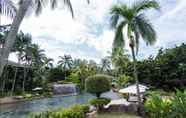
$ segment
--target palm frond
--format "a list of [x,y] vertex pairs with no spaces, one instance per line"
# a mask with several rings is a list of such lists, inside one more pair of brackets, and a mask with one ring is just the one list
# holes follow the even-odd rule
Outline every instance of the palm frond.
[[128,8],[125,4],[121,5],[115,5],[111,8],[111,12],[109,13],[113,16],[111,17],[112,25],[111,23],[112,26],[117,25],[118,21],[120,16],[122,16],[124,19],[129,21],[129,20],[131,17],[131,10],[129,9]]
[[10,0],[0,0],[0,14],[2,14],[8,16],[12,18],[16,15],[17,10],[14,3]]
[[138,30],[141,36],[148,46],[149,43],[151,45],[155,43],[156,39],[157,38],[156,33],[152,25],[149,21],[149,20],[145,18],[144,14],[142,14],[138,15],[135,19],[136,19],[136,27]]
[[139,1],[134,4],[131,9],[132,9],[137,13],[141,13],[139,12],[147,10],[151,9],[155,9],[159,10],[160,8],[159,3],[157,1],[153,0],[142,0],[144,1]]
[[126,22],[121,22],[118,26],[116,30],[115,37],[113,43],[113,49],[120,47],[123,48],[125,44],[123,33],[123,28],[126,24]]
[[88,5],[90,2],[90,0],[87,0]]
[[57,0],[50,0],[50,5],[52,9],[56,8],[57,6]]
[[34,4],[35,12],[37,16],[40,15],[43,9],[43,7],[45,7],[47,3],[46,4],[46,0],[36,0],[35,2],[34,0],[33,6]]
[[72,5],[70,0],[63,0],[65,5],[69,8],[70,11],[73,18],[74,18],[74,13]]
[[118,14],[114,14],[112,15],[110,21],[111,19],[111,28],[116,28],[117,24],[118,24],[119,16]]

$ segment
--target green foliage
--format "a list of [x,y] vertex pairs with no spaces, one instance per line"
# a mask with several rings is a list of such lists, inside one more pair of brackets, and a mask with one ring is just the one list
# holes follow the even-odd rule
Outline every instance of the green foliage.
[[84,113],[88,113],[89,111],[89,106],[87,105],[83,105],[77,104],[73,106],[70,108],[74,110],[74,111],[78,110],[83,112]]
[[106,92],[110,90],[111,86],[111,82],[112,78],[109,76],[105,75],[93,75],[95,76],[91,76],[87,78],[85,83],[86,91],[93,94],[96,94],[97,97],[101,97],[99,96],[104,92]]
[[51,69],[49,73],[48,80],[51,82],[55,82],[60,80],[64,80],[65,79],[64,76],[64,72],[59,68],[55,68]]
[[[168,91],[173,90],[176,88],[183,89],[186,85],[186,52],[186,45],[184,44],[180,45],[173,48],[167,49],[160,49],[157,55],[158,56],[153,57],[151,56],[148,58],[137,62],[137,67],[139,80],[142,84],[143,83],[153,86],[157,88],[163,89]],[[115,71],[117,71],[117,73],[124,73],[125,75],[132,76],[134,71],[133,68],[133,62],[126,62],[126,65],[124,66],[121,64],[120,70],[117,69],[117,67],[115,67]]]
[[150,99],[146,101],[145,106],[148,113],[150,117],[151,118],[184,118],[186,115],[186,91],[184,92],[180,92],[182,91],[177,90],[176,94],[171,98],[169,99],[163,99],[159,96],[161,95],[156,94],[152,94],[150,97]]
[[50,117],[54,114],[53,113],[52,111],[47,111],[45,112],[34,114],[29,115],[27,118],[58,118],[56,117]]
[[126,84],[134,80],[131,76],[128,76],[124,74],[122,75],[120,75],[120,76],[116,81],[117,84],[120,88],[126,86],[124,85],[128,85]]
[[97,107],[101,107],[108,104],[111,100],[112,99],[106,98],[96,98],[91,100],[88,102],[92,105],[96,106]]
[[67,80],[76,84],[80,84],[80,82],[81,82],[77,73],[73,73],[73,72],[68,76]]
[[55,111],[50,111],[44,112],[37,114],[32,114],[27,118],[86,118],[86,114],[89,110],[89,106],[85,105],[75,105],[69,108]]
[[171,102],[168,100],[163,100],[160,96],[156,94],[152,94],[152,95],[149,101],[148,99],[145,104],[145,106],[147,110],[147,111],[149,114],[151,118],[169,118],[171,111]]
[[183,92],[182,92],[178,90],[177,89],[176,95],[173,97],[172,102],[172,118],[184,118],[186,115],[186,90]]
[[70,109],[65,109],[61,111],[63,112],[58,112],[52,116],[55,118],[85,118],[85,113],[84,115],[83,111],[79,110],[80,109],[76,110],[69,108]]

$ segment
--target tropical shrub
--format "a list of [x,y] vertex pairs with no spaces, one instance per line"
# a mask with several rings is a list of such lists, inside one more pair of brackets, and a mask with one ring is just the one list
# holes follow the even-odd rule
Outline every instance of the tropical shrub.
[[62,109],[57,111],[50,111],[44,112],[37,114],[32,114],[29,116],[27,117],[30,118],[86,118],[86,114],[89,110],[89,106],[85,105],[75,105],[71,107],[66,109]]
[[146,109],[148,114],[150,117],[151,118],[169,118],[169,116],[171,112],[171,102],[168,100],[163,100],[160,96],[156,94],[152,94],[149,100],[146,101],[145,106]]
[[79,84],[81,82],[77,73],[70,73],[70,74],[67,78],[67,80],[76,84]]
[[112,99],[106,98],[96,98],[91,100],[90,99],[89,103],[94,106],[98,107],[102,106],[101,107],[108,104],[111,100]]
[[73,106],[70,108],[74,110],[74,111],[78,110],[83,112],[84,113],[88,113],[89,111],[89,106],[87,105],[83,105],[77,104]]
[[178,90],[177,89],[176,95],[173,97],[172,102],[172,118],[185,118],[186,116],[186,91],[182,92]]
[[84,112],[78,109],[76,110],[69,108],[70,109],[65,109],[60,112],[58,112],[52,115],[54,116],[51,118],[85,118],[85,114],[83,113]]
[[91,76],[86,79],[85,83],[86,91],[90,93],[94,94],[98,97],[96,98],[99,98],[103,92],[106,92],[110,90],[111,86],[111,79],[113,79],[109,76],[105,75],[93,75],[95,76]]
[[145,106],[145,107],[150,118],[185,118],[186,114],[186,91],[184,92],[180,92],[182,91],[177,90],[176,94],[171,98],[169,99],[163,99],[159,96],[161,95],[156,94],[152,94],[150,97],[150,99],[146,101]]
[[52,111],[47,111],[45,112],[34,114],[29,115],[27,118],[58,118],[56,117],[50,117],[54,114],[53,113]]

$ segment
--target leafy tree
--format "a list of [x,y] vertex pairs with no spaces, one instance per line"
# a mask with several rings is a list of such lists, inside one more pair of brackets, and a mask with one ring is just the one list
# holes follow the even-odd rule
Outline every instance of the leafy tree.
[[144,0],[136,3],[129,7],[128,6],[124,4],[118,5],[114,5],[111,10],[111,26],[116,29],[114,42],[113,43],[113,47],[114,49],[118,47],[122,48],[125,46],[125,42],[124,37],[123,30],[126,26],[127,32],[127,37],[129,40],[129,46],[131,49],[133,61],[134,69],[134,77],[136,81],[137,90],[138,96],[138,103],[141,104],[141,100],[140,96],[139,87],[138,76],[136,66],[137,61],[136,60],[136,55],[138,51],[140,37],[148,44],[153,45],[156,40],[156,34],[151,24],[147,18],[146,17],[144,13],[146,10],[153,9],[158,9],[160,8],[158,3],[156,1],[152,0]]

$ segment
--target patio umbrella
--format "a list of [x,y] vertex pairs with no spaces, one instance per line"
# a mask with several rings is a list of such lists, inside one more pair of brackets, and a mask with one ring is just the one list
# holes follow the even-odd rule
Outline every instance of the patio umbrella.
[[31,90],[35,91],[39,91],[43,89],[41,87],[37,87]]
[[[121,89],[120,88],[119,93],[124,93],[133,94],[137,94],[137,92],[136,85],[132,85],[127,87],[123,89]],[[139,84],[139,89],[140,93],[142,93],[147,92],[145,91],[149,89],[149,88],[143,85]]]

